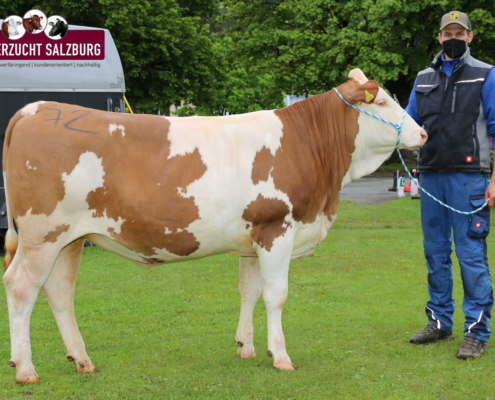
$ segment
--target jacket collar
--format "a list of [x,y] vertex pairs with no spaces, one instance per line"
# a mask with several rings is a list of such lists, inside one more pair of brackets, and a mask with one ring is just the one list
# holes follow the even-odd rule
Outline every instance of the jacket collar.
[[[442,57],[444,53],[443,49],[442,51],[441,51],[437,54],[433,60],[430,65],[430,67],[436,70],[438,70],[441,66],[443,62]],[[471,58],[470,53],[470,49],[468,46],[467,48],[463,55],[461,56],[459,61],[455,67],[455,69],[458,69],[462,67]]]

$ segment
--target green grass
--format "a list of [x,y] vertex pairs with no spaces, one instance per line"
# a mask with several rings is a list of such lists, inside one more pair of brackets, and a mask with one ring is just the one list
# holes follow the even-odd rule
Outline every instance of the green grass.
[[[427,299],[426,280],[419,215],[419,202],[404,198],[374,207],[359,207],[350,202],[342,202],[337,221],[313,256],[292,261],[290,276],[290,296],[283,316],[288,351],[299,371],[284,372],[273,369],[266,353],[266,316],[263,303],[258,303],[255,316],[255,342],[258,358],[246,361],[237,358],[234,340],[239,308],[237,258],[231,255],[222,255],[194,262],[168,265],[145,270],[98,248],[86,248],[77,285],[76,314],[90,356],[100,372],[94,375],[75,374],[72,364],[65,360],[65,349],[44,296],[40,294],[32,319],[33,360],[42,381],[36,386],[21,386],[14,383],[14,370],[7,366],[10,354],[5,294],[0,294],[0,399],[458,399],[495,399],[495,391],[490,379],[495,368],[495,350],[491,347],[482,358],[465,362],[454,357],[463,339],[462,290],[457,265],[455,269],[455,297],[460,308],[456,313],[455,340],[427,346],[409,345],[410,335],[423,328],[426,322],[423,310]],[[490,258],[494,259],[495,246],[490,246]]]

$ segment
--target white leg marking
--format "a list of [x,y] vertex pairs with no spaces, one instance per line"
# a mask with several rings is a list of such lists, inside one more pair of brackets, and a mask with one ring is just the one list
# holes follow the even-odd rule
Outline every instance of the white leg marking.
[[282,311],[287,299],[288,291],[288,274],[294,238],[294,233],[291,229],[282,237],[277,238],[274,243],[270,252],[268,252],[261,248],[257,249],[260,265],[260,269],[263,288],[263,297],[267,311],[268,333],[268,352],[273,358],[273,367],[284,370],[292,370],[296,369],[286,351],[285,340],[282,327]]
[[38,295],[39,290],[43,285],[48,277],[59,251],[55,246],[47,244],[40,251],[40,247],[27,248],[20,243],[16,255],[3,278],[6,291],[9,314],[11,345],[11,365],[16,367],[16,380],[20,383],[35,383],[39,380],[32,362],[32,356],[29,330],[31,314]]
[[240,317],[235,340],[239,346],[238,351],[238,355],[242,358],[252,358],[256,357],[253,341],[254,330],[253,323],[253,314],[255,306],[262,292],[262,285],[260,272],[259,261],[257,257],[239,257],[239,274],[240,272],[239,288],[241,299]]
[[58,258],[47,281],[43,287],[44,291],[53,313],[60,331],[63,340],[67,350],[67,356],[69,360],[74,362],[77,371],[94,373],[96,370],[87,354],[84,343],[76,322],[74,311],[74,305],[75,283],[80,265],[84,239],[80,239],[72,243],[63,249]]

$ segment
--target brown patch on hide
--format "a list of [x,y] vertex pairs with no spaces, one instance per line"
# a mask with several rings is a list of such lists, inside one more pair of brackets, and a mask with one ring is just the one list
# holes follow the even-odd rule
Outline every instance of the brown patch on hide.
[[260,194],[257,198],[248,205],[244,211],[242,217],[243,219],[252,223],[251,236],[254,242],[268,251],[270,251],[276,238],[284,235],[290,224],[286,223],[285,218],[289,213],[289,208],[284,202],[278,199],[266,198]]
[[274,157],[269,149],[264,146],[256,155],[253,163],[252,176],[252,180],[254,184],[258,184],[261,181],[267,181],[269,177],[270,171],[273,164],[273,159]]
[[[114,149],[111,155],[103,157],[103,166],[106,173],[104,186],[88,194],[87,201],[95,217],[106,216],[116,220],[120,218],[125,219],[120,232],[109,232],[115,240],[126,247],[147,256],[155,256],[155,249],[164,249],[173,254],[180,256],[187,256],[197,250],[200,244],[194,235],[186,230],[189,225],[199,218],[199,211],[193,198],[184,197],[187,186],[199,178],[206,172],[206,168],[197,149],[190,153],[169,158],[170,150],[170,143],[168,139],[169,121],[163,118],[150,118],[125,121],[125,138],[113,135],[108,138],[108,142],[116,142],[108,146]],[[126,145],[118,145],[123,141],[127,141]]]
[[8,189],[11,200],[10,204],[14,218],[26,215],[29,210],[34,214],[51,215],[58,203],[64,198],[65,192],[61,174],[71,172],[77,163],[81,153],[79,148],[66,145],[66,140],[58,129],[53,129],[48,133],[47,129],[53,128],[53,122],[46,122],[45,120],[53,117],[53,111],[46,111],[47,105],[58,106],[60,103],[45,103],[39,107],[38,112],[33,115],[23,116],[19,110],[11,120],[10,133],[6,139],[8,146],[4,146],[4,156],[3,167],[7,172],[7,179],[10,183]]
[[[341,183],[351,164],[351,156],[355,149],[355,139],[358,133],[358,111],[346,105],[333,90],[307,99],[286,108],[274,111],[283,123],[283,135],[280,146],[271,162],[265,161],[264,170],[273,168],[271,173],[276,188],[287,194],[293,206],[293,216],[296,221],[311,223],[322,213],[329,217],[336,214],[340,195]],[[364,93],[355,80],[352,79],[337,88],[342,93],[354,93],[359,90]]]
[[62,233],[66,232],[70,229],[70,225],[65,224],[61,224],[63,225],[58,226],[52,231],[45,235],[44,240],[44,242],[50,242],[55,243],[58,238]]
[[[10,198],[14,217],[23,216],[27,213],[51,215],[56,206],[66,196],[62,177],[63,173],[70,174],[78,164],[81,154],[91,152],[101,159],[104,171],[103,186],[87,194],[87,202],[95,217],[105,217],[117,220],[124,220],[118,234],[115,230],[109,232],[114,239],[126,248],[148,256],[155,255],[155,248],[163,249],[180,256],[188,255],[199,249],[199,243],[193,234],[187,231],[187,227],[200,216],[194,198],[184,197],[188,185],[204,175],[206,168],[197,149],[190,153],[169,158],[170,146],[168,135],[170,122],[163,117],[148,115],[134,115],[105,112],[67,104],[48,102],[39,106],[37,114],[17,118],[9,143],[7,166]],[[126,135],[109,134],[109,124],[122,125]],[[47,236],[50,241],[58,232],[51,232]],[[71,214],[66,213],[67,223],[71,222]],[[88,171],[88,179],[92,178]]]

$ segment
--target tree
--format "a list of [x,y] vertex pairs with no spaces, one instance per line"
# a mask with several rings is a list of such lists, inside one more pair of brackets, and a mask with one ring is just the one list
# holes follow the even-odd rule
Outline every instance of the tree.
[[266,72],[251,71],[245,64],[243,59],[237,57],[232,40],[229,36],[216,35],[214,42],[215,59],[219,62],[216,66],[217,70],[215,74],[218,78],[210,88],[212,92],[207,102],[188,105],[178,110],[175,114],[180,116],[195,115],[216,115],[235,114],[256,111],[264,109],[273,109],[283,107],[283,94],[280,89],[276,87],[271,74]]
[[412,2],[405,0],[235,0],[227,0],[223,3],[228,12],[224,18],[232,24],[229,32],[235,43],[239,55],[245,58],[254,70],[271,72],[278,87],[286,93],[301,95],[326,91],[346,80],[348,71],[357,67],[361,68],[369,78],[377,80],[398,97],[403,105],[407,103],[409,94],[418,71],[427,67],[435,54],[441,50],[436,37],[441,16],[452,9],[461,9],[470,15],[475,32],[479,31],[472,49],[473,55],[489,62],[494,62],[493,45],[495,34],[492,28],[495,14],[495,4],[488,1],[451,1],[447,6],[445,0],[424,0]]

